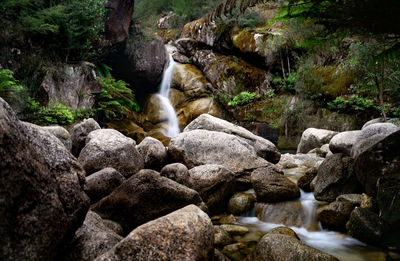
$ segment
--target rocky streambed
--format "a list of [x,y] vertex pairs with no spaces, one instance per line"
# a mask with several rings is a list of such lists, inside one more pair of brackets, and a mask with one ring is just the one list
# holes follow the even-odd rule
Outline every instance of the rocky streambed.
[[0,145],[1,166],[0,204],[1,260],[252,260],[394,260],[399,257],[399,197],[399,156],[400,131],[395,125],[388,123],[369,124],[359,131],[350,133],[338,133],[325,130],[309,129],[305,131],[296,155],[281,154],[273,143],[233,124],[204,113],[190,123],[181,134],[171,139],[167,148],[157,139],[147,137],[139,144],[114,129],[103,129],[92,119],[85,120],[68,130],[58,126],[46,128],[19,121],[7,103],[0,99]]

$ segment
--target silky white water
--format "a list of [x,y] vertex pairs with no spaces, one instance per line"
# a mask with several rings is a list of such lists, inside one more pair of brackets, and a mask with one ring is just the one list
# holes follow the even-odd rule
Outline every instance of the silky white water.
[[168,125],[167,130],[163,134],[168,137],[172,138],[178,135],[180,131],[177,117],[174,109],[169,99],[169,95],[170,91],[174,67],[176,63],[175,62],[171,54],[169,54],[169,64],[167,68],[164,72],[162,81],[159,93],[157,95],[160,101],[161,109],[165,114],[167,119],[167,123]]

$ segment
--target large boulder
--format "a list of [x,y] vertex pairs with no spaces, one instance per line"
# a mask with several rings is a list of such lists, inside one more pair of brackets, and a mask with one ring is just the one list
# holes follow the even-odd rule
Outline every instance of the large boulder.
[[352,158],[340,153],[338,153],[331,156],[327,157],[320,167],[319,167],[314,186],[314,195],[317,200],[326,201],[330,202],[335,201],[336,197],[342,194],[348,194],[355,193],[359,190],[360,186],[355,173],[354,168],[354,161]]
[[357,130],[355,131],[350,131],[342,132],[334,136],[329,143],[329,148],[332,153],[343,153],[349,156],[351,155],[351,152],[353,145],[356,141],[358,137],[361,133],[361,131]]
[[85,191],[90,198],[92,203],[96,202],[102,198],[110,194],[111,192],[125,181],[125,177],[113,168],[106,168],[102,170],[92,174],[86,178],[85,187]]
[[169,155],[177,162],[181,162],[190,168],[201,165],[212,164],[216,164],[224,166],[234,172],[239,172],[250,171],[257,168],[270,165],[270,163],[261,157],[258,157],[253,147],[236,136],[220,132],[204,130],[192,130],[194,131],[183,132],[171,140],[168,150]]
[[80,109],[87,110],[92,108],[95,102],[95,95],[101,93],[102,89],[97,80],[94,65],[83,62],[85,63],[75,65],[63,64],[48,68],[45,76],[36,96],[37,100],[41,102],[42,104],[47,105],[51,102],[56,103],[60,103],[70,107],[75,110]]
[[300,191],[296,184],[291,181],[281,173],[277,172],[273,167],[266,167],[262,168],[259,168],[253,171],[251,175],[251,181],[257,197],[257,201],[262,202],[274,202],[283,201],[291,199],[300,197]]
[[[399,151],[400,143],[400,130],[389,135],[385,138],[373,144],[357,156],[355,160],[355,168],[358,179],[363,186],[368,195],[375,195],[377,190],[377,181],[379,177],[399,176],[400,162],[400,155]],[[376,125],[376,123],[365,128],[365,130]]]
[[344,201],[334,201],[328,205],[318,209],[318,219],[324,227],[326,227],[337,230],[345,230],[346,224],[349,219],[351,213],[355,207],[352,203]]
[[20,122],[15,114],[4,100],[0,98],[0,167],[1,171],[0,200],[0,260],[52,260],[55,256],[57,251],[82,223],[89,208],[89,199],[83,191],[83,187],[85,172],[73,156],[57,138],[48,132],[34,126]]
[[129,33],[129,28],[132,18],[133,11],[134,7],[134,0],[108,0],[105,4],[107,11],[106,17],[107,17],[105,24],[105,38],[113,44],[115,44],[124,41],[128,37]]
[[382,140],[394,132],[398,131],[399,127],[391,123],[375,123],[368,126],[362,129],[360,134],[354,144],[351,151],[351,156],[356,159],[360,154],[369,148]]
[[190,99],[203,97],[207,96],[208,91],[209,93],[210,84],[207,80],[204,75],[196,66],[189,64],[183,64],[177,63],[174,68],[173,74],[172,81],[171,85],[175,88],[183,92],[186,99]]
[[297,153],[306,153],[315,148],[318,148],[325,144],[330,142],[330,141],[337,133],[338,132],[323,129],[309,128],[302,133],[301,139],[297,149]]
[[144,168],[151,169],[160,170],[164,165],[167,159],[167,150],[163,144],[158,140],[154,138],[150,137],[146,137],[140,144],[135,147],[142,156],[144,160]]
[[112,167],[126,177],[128,177],[134,174],[144,167],[143,157],[138,152],[135,147],[136,144],[134,140],[125,136],[116,130],[110,129],[101,129],[90,132],[86,140],[86,146],[81,151],[79,155],[78,160],[82,165],[88,175],[107,167]]
[[371,244],[375,244],[381,241],[383,231],[383,227],[379,218],[375,213],[363,208],[357,207],[351,212],[349,221],[347,225],[350,235],[364,242]]
[[208,114],[202,114],[188,125],[185,127],[184,132],[200,129],[212,131],[216,131],[234,135],[240,139],[244,141],[253,147],[256,151],[257,155],[267,160],[272,163],[276,163],[279,162],[281,154],[273,143],[259,136],[255,135],[242,127],[233,124],[229,122],[215,117]]
[[89,211],[86,216],[85,220],[83,224],[75,233],[75,235],[72,241],[68,243],[66,249],[62,252],[65,252],[58,257],[58,260],[68,261],[69,260],[92,261],[98,256],[106,252],[122,240],[123,238],[107,227],[99,215],[91,211]]
[[254,206],[256,199],[255,195],[243,192],[238,192],[240,193],[235,193],[229,200],[227,208],[228,212],[233,214],[235,215],[239,215],[251,210]]
[[199,194],[195,191],[167,178],[160,176],[160,174],[152,170],[142,170],[130,178],[116,189],[108,196],[99,201],[92,209],[104,218],[113,220],[119,222],[123,227],[125,231],[130,231],[136,227],[156,218],[160,217],[180,208],[190,204],[200,205],[203,203]]
[[303,261],[338,261],[338,259],[328,254],[308,246],[301,242],[293,231],[291,234],[286,227],[284,231],[276,229],[272,230],[265,235],[260,241],[255,248],[253,252],[248,259],[254,261],[264,261],[271,260],[290,261],[294,260]]
[[70,129],[72,144],[72,154],[77,157],[79,156],[80,151],[84,148],[87,136],[89,133],[95,130],[101,129],[100,125],[92,118],[89,118],[75,125]]
[[225,209],[228,201],[234,192],[235,184],[234,180],[236,176],[230,170],[220,165],[203,165],[192,168],[188,171],[190,176],[188,181],[185,185],[197,191],[200,195],[203,200],[206,204],[210,213],[216,213],[223,212]]
[[190,177],[188,168],[184,165],[180,163],[173,163],[167,165],[162,168],[160,172],[161,176],[163,176],[175,181],[181,184],[188,184],[189,180]]
[[62,142],[69,152],[72,148],[72,141],[70,133],[64,128],[60,126],[44,126],[42,128],[55,136]]
[[256,206],[256,215],[258,219],[264,222],[278,224],[282,224],[287,226],[291,226],[302,227],[307,226],[307,217],[301,203],[297,201],[284,201],[286,202],[270,203],[258,203]]
[[190,205],[167,215],[142,225],[134,230],[124,239],[111,250],[96,259],[96,261],[107,261],[154,260],[211,260],[214,252],[214,235],[213,226],[209,217],[204,212],[194,205]]

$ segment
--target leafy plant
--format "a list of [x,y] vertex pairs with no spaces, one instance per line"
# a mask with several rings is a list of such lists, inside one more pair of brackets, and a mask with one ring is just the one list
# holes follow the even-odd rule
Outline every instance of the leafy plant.
[[291,73],[287,75],[286,79],[281,78],[283,77],[278,76],[273,79],[273,84],[277,86],[281,92],[289,92],[291,93],[295,91],[295,87],[297,80],[297,73],[295,72],[291,72]]
[[242,106],[252,102],[255,100],[261,98],[259,97],[261,96],[254,92],[248,92],[244,91],[233,97],[232,102],[231,100],[228,104],[228,106]]
[[339,97],[335,98],[332,102],[328,102],[327,104],[329,109],[336,110],[344,112],[359,111],[364,111],[368,109],[370,109],[379,110],[379,106],[376,106],[373,101],[373,100],[356,95],[352,95],[348,97]]
[[17,80],[13,77],[13,73],[11,70],[0,67],[0,97],[1,97],[8,101],[14,100],[16,92],[17,92],[23,89],[23,86],[18,84],[18,80]]

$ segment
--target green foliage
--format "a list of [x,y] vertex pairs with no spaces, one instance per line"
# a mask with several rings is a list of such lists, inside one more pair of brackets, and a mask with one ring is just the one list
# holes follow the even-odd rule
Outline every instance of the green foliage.
[[0,65],[0,97],[1,97],[7,101],[11,101],[16,99],[15,94],[23,89],[23,86],[18,84],[18,80],[17,80],[13,77],[13,73],[12,71],[8,69],[3,69]]
[[111,120],[116,118],[120,118],[124,116],[132,110],[139,111],[140,109],[139,105],[136,100],[132,90],[127,87],[127,83],[121,80],[116,81],[109,73],[107,76],[99,76],[99,82],[103,88],[102,93],[97,97],[95,109],[97,113],[99,118],[103,120]]
[[90,117],[92,116],[92,112],[79,110],[75,111],[71,108],[62,104],[50,101],[47,107],[40,105],[37,101],[30,97],[28,97],[24,112],[26,120],[33,123],[41,125],[49,125],[53,124],[62,125],[69,125],[79,120]]
[[287,92],[292,93],[295,91],[295,87],[297,82],[297,73],[295,72],[291,72],[293,73],[288,74],[286,78],[287,79],[284,79],[279,76],[278,76],[273,79],[273,84],[278,87],[281,92]]
[[228,106],[242,106],[252,102],[260,98],[260,97],[261,96],[254,92],[248,92],[244,91],[233,97],[232,102],[231,100],[228,104]]
[[355,95],[349,95],[351,96],[338,97],[331,102],[327,103],[329,109],[336,110],[343,112],[347,112],[349,113],[353,111],[365,111],[369,109],[375,109],[379,111],[380,107],[375,105],[373,101],[373,100]]

